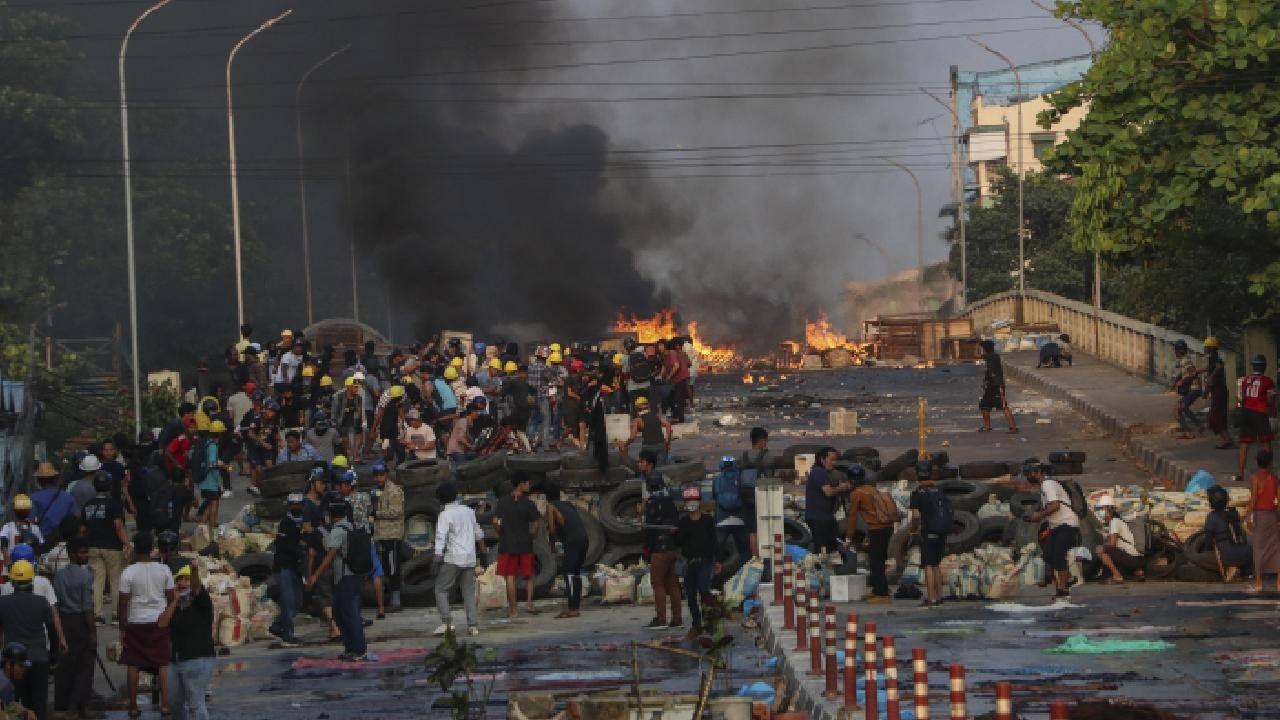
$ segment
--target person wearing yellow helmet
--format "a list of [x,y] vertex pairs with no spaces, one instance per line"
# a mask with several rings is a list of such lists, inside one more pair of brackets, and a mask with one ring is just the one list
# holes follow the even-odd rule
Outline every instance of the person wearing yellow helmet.
[[558,354],[562,352],[562,347],[560,343],[551,343],[550,348],[551,353]]
[[488,364],[489,370],[502,370],[502,364],[501,360],[497,357],[489,358]]
[[563,357],[560,351],[553,349],[548,358],[548,362],[552,364],[561,364],[563,361]]
[[460,369],[464,367],[464,362],[462,357],[455,357],[449,362],[449,367],[457,369]]
[[12,506],[14,519],[0,527],[0,539],[4,539],[4,560],[7,565],[10,559],[10,550],[19,544],[25,543],[35,547],[44,545],[44,538],[38,524],[29,520],[32,509],[32,503],[30,497],[25,494],[18,494],[13,497]]
[[329,417],[332,424],[342,437],[345,451],[358,458],[362,456],[369,417],[366,411],[365,399],[356,376],[352,374],[343,380],[344,387],[342,391],[336,394],[331,402]]
[[[9,568],[10,587],[13,592],[0,599],[0,622],[3,626],[5,643],[19,644],[26,649],[26,661],[19,696],[27,709],[27,717],[47,718],[49,666],[51,653],[50,642],[56,642],[61,654],[60,660],[66,660],[67,644],[58,616],[49,600],[41,593],[36,591],[37,576],[33,562],[20,559]],[[43,577],[38,580],[48,583]]]
[[327,375],[322,375],[319,382],[319,386],[322,388],[331,388],[334,384],[333,378],[329,375],[325,374]]
[[450,366],[445,368],[443,376],[446,381],[453,381],[459,379],[459,374],[457,368],[451,364]]
[[1231,438],[1227,433],[1228,425],[1229,390],[1227,381],[1225,364],[1219,353],[1219,344],[1217,338],[1211,336],[1206,339],[1204,344],[1207,352],[1204,387],[1209,400],[1209,410],[1208,423],[1210,431],[1218,438],[1217,449],[1231,449],[1234,445]]
[[504,373],[508,375],[515,375],[518,371],[518,365],[513,361],[507,361],[503,367]]
[[408,408],[405,401],[406,391],[403,385],[397,384],[390,387],[378,400],[373,425],[377,432],[384,458],[397,465],[405,460],[405,452],[400,437],[404,411]]

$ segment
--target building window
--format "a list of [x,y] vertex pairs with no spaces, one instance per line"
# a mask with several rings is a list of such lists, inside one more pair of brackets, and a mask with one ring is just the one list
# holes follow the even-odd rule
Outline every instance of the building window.
[[1046,151],[1052,148],[1056,145],[1057,138],[1055,133],[1037,133],[1032,136],[1031,140],[1032,142],[1034,155],[1037,161],[1043,162]]

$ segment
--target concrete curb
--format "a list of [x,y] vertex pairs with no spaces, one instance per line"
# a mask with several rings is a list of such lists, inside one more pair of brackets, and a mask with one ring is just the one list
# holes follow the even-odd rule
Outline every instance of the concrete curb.
[[1145,426],[1139,423],[1134,423],[1097,404],[1080,393],[1026,369],[1009,363],[1004,366],[1005,373],[1016,381],[1069,404],[1072,408],[1103,429],[1113,438],[1128,450],[1145,469],[1179,489],[1183,488],[1199,467],[1173,457],[1166,451],[1150,442]]
[[[858,714],[844,712],[842,700],[830,701],[823,697],[825,686],[824,678],[808,675],[810,663],[808,654],[794,650],[795,642],[795,632],[784,630],[783,607],[767,604],[763,607],[762,618],[763,637],[770,652],[779,658],[779,671],[786,677],[788,689],[798,688],[794,709],[808,712],[813,720],[853,720]],[[760,593],[763,598],[766,586],[762,583]]]

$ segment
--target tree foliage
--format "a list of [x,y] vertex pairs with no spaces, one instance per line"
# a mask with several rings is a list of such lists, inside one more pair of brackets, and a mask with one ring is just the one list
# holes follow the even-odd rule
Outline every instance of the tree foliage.
[[[1026,226],[1031,230],[1031,237],[1024,242],[1024,254],[1027,264],[1025,282],[1026,288],[1048,291],[1074,299],[1088,300],[1091,284],[1091,256],[1073,248],[1069,239],[1065,219],[1072,201],[1072,188],[1056,176],[1040,173],[1028,173],[1024,179],[1024,214]],[[1017,178],[1006,169],[994,183],[995,199],[991,206],[970,208],[966,228],[968,297],[974,299],[1018,288]],[[951,242],[950,273],[959,279],[961,255],[958,239],[958,227],[950,230]]]
[[[1068,216],[1071,242],[1079,249],[1184,257],[1200,253],[1197,243],[1212,242],[1216,251],[1271,258],[1236,272],[1251,273],[1253,292],[1270,294],[1280,286],[1280,265],[1271,236],[1280,228],[1280,94],[1277,53],[1280,49],[1280,4],[1267,0],[1083,0],[1059,3],[1059,14],[1101,24],[1112,40],[1083,78],[1048,97],[1051,107],[1039,120],[1046,129],[1071,109],[1088,105],[1088,115],[1047,158],[1049,169],[1073,175],[1076,191]],[[1280,307],[1274,300],[1257,315]]]

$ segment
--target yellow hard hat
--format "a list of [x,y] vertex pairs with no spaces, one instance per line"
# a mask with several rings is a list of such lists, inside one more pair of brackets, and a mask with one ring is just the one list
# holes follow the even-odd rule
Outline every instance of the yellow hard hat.
[[445,380],[454,380],[458,378],[458,373],[457,368],[451,365],[445,369],[443,376]]
[[553,349],[548,359],[548,362],[553,363],[559,363],[563,362],[563,358],[560,351]]
[[319,383],[320,387],[331,387],[333,384],[333,378],[328,375],[323,375],[321,378]]
[[563,350],[561,344],[557,343],[553,343],[549,346],[552,353],[559,353]]
[[354,387],[357,383],[354,376],[348,376],[344,381],[344,387]]
[[31,501],[28,495],[24,494],[19,494],[13,497],[13,509],[21,511],[29,511],[32,507]]
[[192,574],[191,564],[185,565],[174,574],[174,578],[186,577],[190,577]]
[[620,367],[623,365],[624,357],[621,353],[613,354],[612,361],[614,365]]
[[293,337],[293,332],[287,328],[281,331],[281,337]]
[[402,383],[406,385],[413,383],[414,379],[412,375],[405,374],[402,379]]
[[345,455],[336,455],[331,462],[331,466],[338,468],[349,468],[349,461]]
[[1210,336],[1205,338],[1203,344],[1206,349],[1212,349],[1220,347],[1220,342],[1216,336]]
[[504,372],[509,373],[514,373],[518,371],[518,365],[513,361],[507,361],[504,367]]
[[648,407],[650,403],[647,397],[641,396],[634,399],[634,404],[637,408]]
[[302,370],[302,377],[314,377],[316,372],[315,368],[311,366],[305,366]]
[[209,432],[215,434],[220,434],[226,432],[227,429],[223,421],[219,420],[214,420],[209,423]]
[[388,391],[389,397],[393,399],[397,399],[403,397],[405,394],[405,389],[403,385],[392,385]]
[[502,364],[500,360],[496,357],[489,360],[488,365],[491,369],[498,370],[502,370]]
[[33,582],[35,575],[35,569],[31,562],[24,560],[19,560],[11,565],[8,572],[9,579],[13,582]]
[[460,357],[454,357],[450,363],[450,367],[457,368],[463,367],[464,363],[463,359]]
[[210,431],[210,422],[207,416],[203,414],[198,414],[196,417],[196,429],[199,431]]

